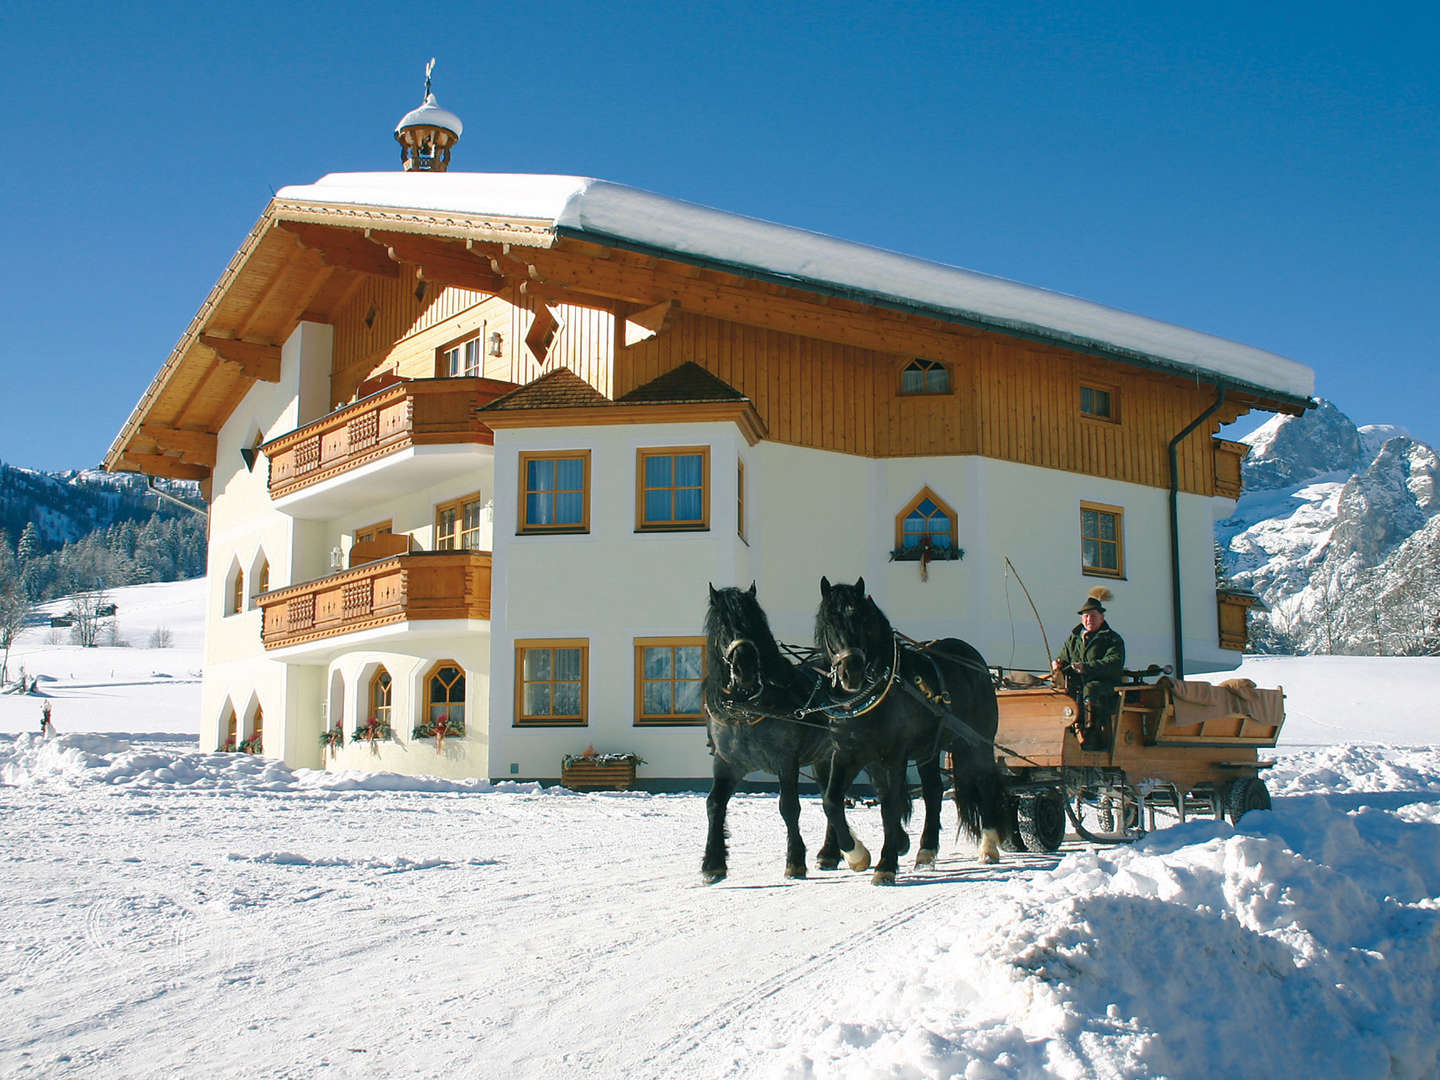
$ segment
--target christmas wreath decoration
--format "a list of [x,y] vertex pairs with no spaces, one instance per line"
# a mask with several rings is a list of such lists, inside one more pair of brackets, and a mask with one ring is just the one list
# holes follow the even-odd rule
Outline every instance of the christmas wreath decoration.
[[465,733],[465,724],[463,718],[451,719],[447,712],[430,721],[422,721],[413,727],[412,738],[435,738],[437,753],[442,750],[445,737],[463,737]]
[[320,732],[320,743],[323,749],[327,749],[333,754],[338,753],[338,749],[344,746],[343,730],[339,724]]
[[391,725],[386,721],[379,720],[373,713],[364,725],[358,728],[352,737],[352,741],[365,741],[370,743],[372,753],[378,753],[377,741],[382,740],[389,740],[392,736]]
[[239,750],[244,753],[253,754],[263,753],[262,736],[258,733],[240,743]]

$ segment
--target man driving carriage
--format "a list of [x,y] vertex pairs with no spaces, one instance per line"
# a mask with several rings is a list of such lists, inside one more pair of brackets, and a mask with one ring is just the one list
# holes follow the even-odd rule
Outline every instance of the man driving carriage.
[[1075,697],[1080,709],[1077,730],[1084,750],[1103,750],[1109,747],[1118,697],[1116,688],[1123,678],[1125,659],[1125,646],[1122,637],[1107,624],[1103,603],[1113,595],[1102,585],[1093,589],[1078,612],[1081,621],[1073,630],[1052,665],[1053,681]]

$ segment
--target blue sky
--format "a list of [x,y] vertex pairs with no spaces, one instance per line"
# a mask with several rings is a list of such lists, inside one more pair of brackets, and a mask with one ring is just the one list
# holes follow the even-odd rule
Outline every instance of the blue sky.
[[464,4],[16,5],[5,14],[0,84],[8,109],[5,241],[0,267],[3,367],[11,401],[0,460],[50,470],[96,463],[275,189],[335,171],[396,169],[395,121],[420,100],[425,60],[436,55],[435,92],[467,124],[454,169],[590,175],[1039,285],[1276,351],[1315,368],[1318,390],[1359,423],[1397,423],[1440,445],[1440,74],[1440,16],[1435,5],[1024,3],[597,6],[555,0],[543,5]]

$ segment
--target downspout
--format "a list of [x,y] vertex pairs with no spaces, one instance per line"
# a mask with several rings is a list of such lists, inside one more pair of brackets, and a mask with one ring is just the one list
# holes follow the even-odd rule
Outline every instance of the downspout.
[[1168,448],[1170,475],[1169,497],[1174,660],[1175,678],[1184,679],[1183,633],[1178,506],[1179,483],[1178,470],[1178,445],[1223,406],[1226,396],[1226,387],[1219,383],[1215,401],[1169,442]]

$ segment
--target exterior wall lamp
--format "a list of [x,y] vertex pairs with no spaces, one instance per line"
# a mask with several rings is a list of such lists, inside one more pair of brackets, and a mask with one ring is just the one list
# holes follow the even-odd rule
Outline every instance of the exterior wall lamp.
[[488,337],[488,345],[489,355],[493,357],[501,357],[503,354],[503,336],[498,332],[491,332]]

